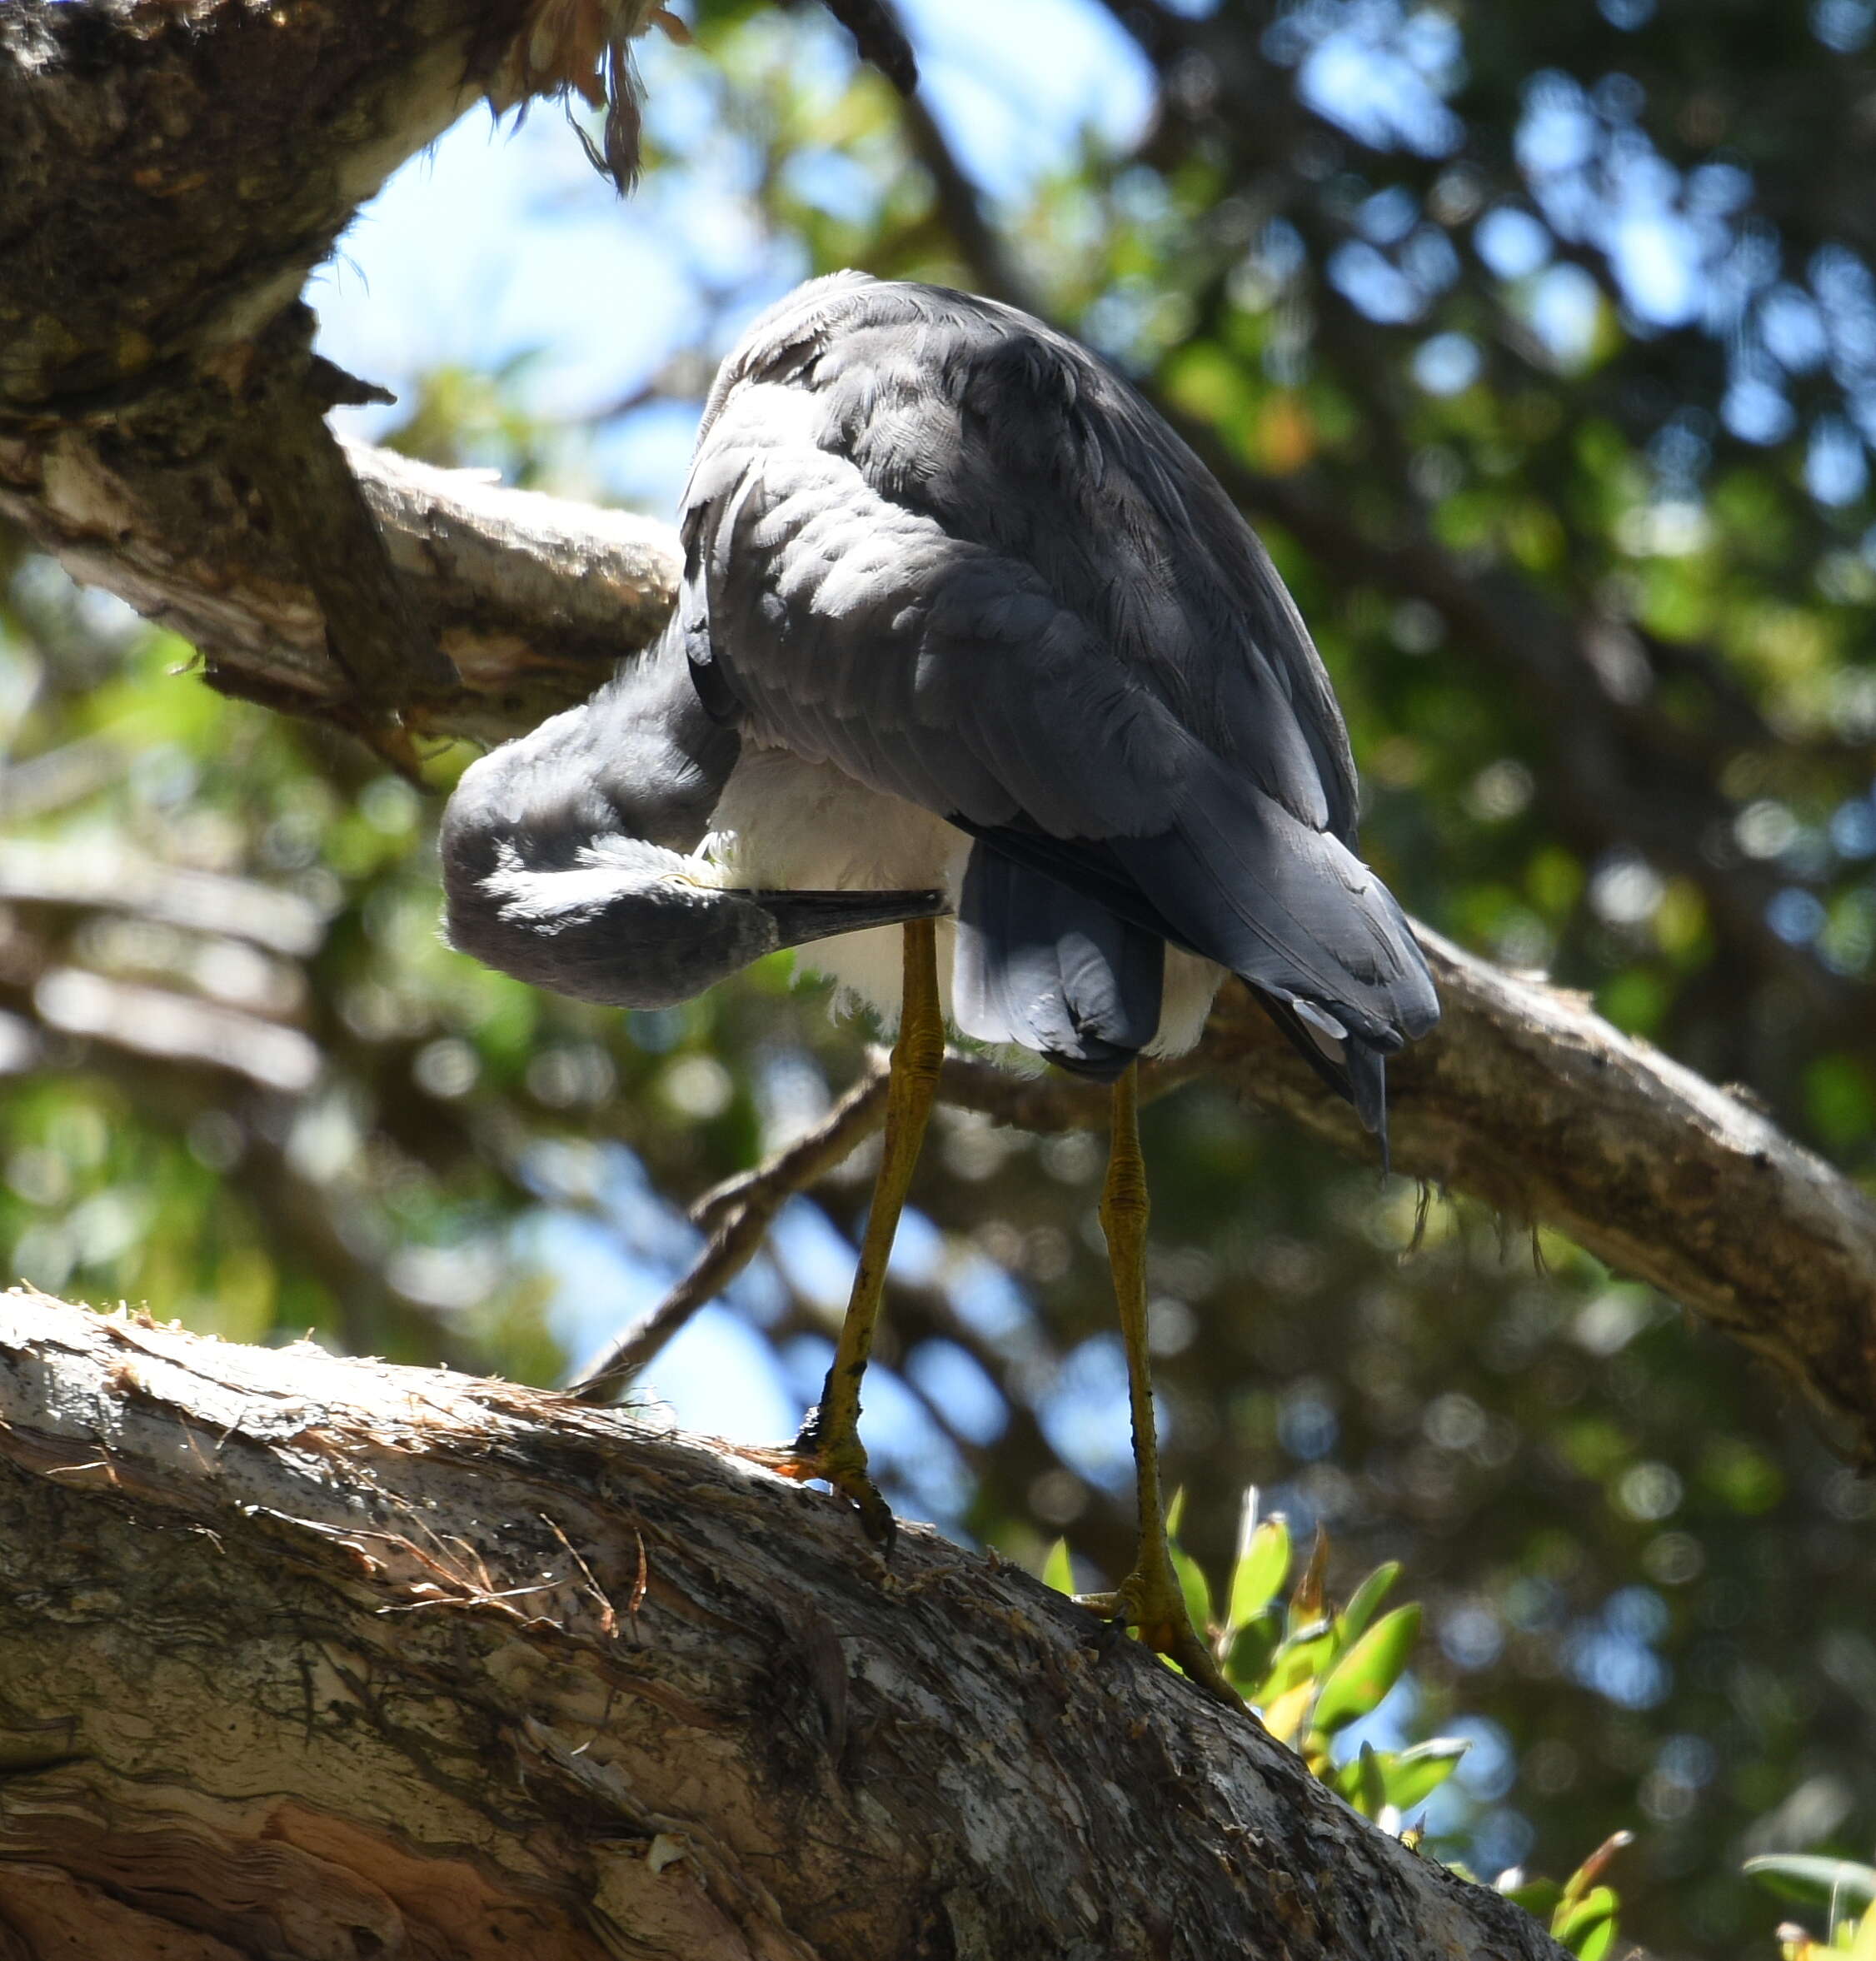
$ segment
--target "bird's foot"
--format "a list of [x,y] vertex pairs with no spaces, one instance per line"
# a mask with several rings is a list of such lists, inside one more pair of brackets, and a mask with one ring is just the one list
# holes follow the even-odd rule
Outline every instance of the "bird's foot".
[[1229,1707],[1242,1710],[1247,1706],[1224,1675],[1214,1654],[1192,1625],[1180,1584],[1164,1543],[1156,1547],[1144,1544],[1140,1547],[1134,1569],[1114,1591],[1076,1597],[1076,1602],[1109,1623],[1104,1639],[1129,1627],[1137,1629],[1145,1644],[1166,1656],[1210,1697]]
[[852,1504],[867,1534],[883,1556],[890,1558],[896,1531],[896,1518],[869,1474],[867,1454],[856,1433],[839,1436],[824,1435],[818,1410],[810,1411],[796,1440],[789,1445],[748,1449],[743,1454],[781,1475],[801,1482],[823,1481]]

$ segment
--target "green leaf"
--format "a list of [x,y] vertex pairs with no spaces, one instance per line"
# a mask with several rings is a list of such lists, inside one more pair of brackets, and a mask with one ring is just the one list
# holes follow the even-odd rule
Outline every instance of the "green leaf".
[[1386,1759],[1384,1772],[1388,1801],[1405,1814],[1424,1800],[1451,1775],[1472,1745],[1469,1739],[1436,1739],[1419,1744]]
[[1209,1584],[1196,1562],[1175,1545],[1170,1549],[1170,1555],[1195,1632],[1203,1639],[1210,1628],[1212,1614]]
[[1165,1533],[1169,1542],[1176,1542],[1183,1519],[1185,1500],[1185,1487],[1181,1486],[1174,1491],[1165,1513]]
[[1598,1885],[1573,1904],[1567,1901],[1558,1909],[1550,1931],[1559,1943],[1581,1955],[1586,1938],[1604,1924],[1612,1923],[1619,1902],[1614,1890],[1606,1885]]
[[1539,1877],[1526,1880],[1516,1886],[1504,1890],[1504,1895],[1541,1922],[1548,1923],[1562,1898],[1562,1888],[1557,1881],[1545,1878]]
[[1287,1690],[1268,1699],[1260,1704],[1265,1725],[1270,1734],[1279,1742],[1295,1747],[1315,1694],[1313,1683],[1306,1679],[1295,1684]]
[[1599,1922],[1584,1934],[1574,1949],[1580,1961],[1603,1961],[1615,1937],[1618,1925],[1612,1914],[1609,1918]]
[[1271,1604],[1244,1624],[1235,1627],[1225,1664],[1225,1673],[1235,1687],[1250,1699],[1255,1699],[1252,1692],[1262,1684],[1268,1672],[1282,1631],[1282,1609]]
[[1045,1559],[1040,1575],[1043,1584],[1062,1594],[1072,1596],[1075,1590],[1071,1558],[1065,1537],[1058,1537],[1050,1547]]
[[1362,1581],[1340,1619],[1339,1631],[1345,1644],[1359,1640],[1401,1573],[1400,1562],[1389,1561],[1376,1569]]
[[1235,1630],[1248,1624],[1268,1606],[1283,1584],[1290,1566],[1293,1549],[1286,1520],[1279,1514],[1258,1524],[1234,1569],[1229,1588],[1228,1626]]
[[1265,1677],[1253,1700],[1260,1704],[1304,1682],[1317,1680],[1327,1667],[1334,1651],[1335,1639],[1332,1624],[1325,1619],[1285,1638],[1275,1649]]
[[1390,1802],[1385,1781],[1393,1760],[1392,1755],[1378,1753],[1365,1741],[1357,1758],[1343,1764],[1335,1771],[1332,1780],[1334,1788],[1355,1809],[1368,1818],[1377,1819]]
[[1388,1614],[1338,1660],[1323,1684],[1314,1716],[1315,1727],[1328,1734],[1370,1713],[1390,1690],[1405,1669],[1421,1625],[1421,1609],[1417,1602]]
[[1759,1879],[1781,1898],[1827,1906],[1846,1900],[1868,1903],[1876,1899],[1876,1868],[1825,1856],[1806,1854],[1776,1854],[1759,1856],[1745,1862],[1743,1871]]

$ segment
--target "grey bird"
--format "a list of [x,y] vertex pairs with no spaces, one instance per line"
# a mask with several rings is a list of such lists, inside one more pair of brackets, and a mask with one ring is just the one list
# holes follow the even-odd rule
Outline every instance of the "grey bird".
[[441,840],[451,939],[458,947],[524,979],[591,1000],[655,1007],[691,996],[766,952],[791,946],[897,1029],[883,1159],[850,1306],[822,1400],[776,1467],[845,1491],[877,1534],[891,1530],[858,1438],[859,1397],[889,1250],[941,1063],[944,1022],[1115,1085],[1110,1170],[1102,1205],[1129,1357],[1141,1528],[1136,1566],[1100,1609],[1138,1628],[1216,1695],[1235,1699],[1187,1620],[1165,1542],[1145,1347],[1145,1187],[1136,1133],[1136,1057],[1190,1048],[1226,974],[1240,976],[1305,1057],[1385,1142],[1385,1057],[1434,1025],[1439,1010],[1425,961],[1397,904],[1356,855],[1357,783],[1345,726],[1318,654],[1265,550],[1205,467],[1117,374],[1074,342],[1013,308],[960,292],[846,272],[810,282],[759,318],[725,363],[710,394],[681,509],[683,581],[665,635],[589,701],[473,764],[446,811]]

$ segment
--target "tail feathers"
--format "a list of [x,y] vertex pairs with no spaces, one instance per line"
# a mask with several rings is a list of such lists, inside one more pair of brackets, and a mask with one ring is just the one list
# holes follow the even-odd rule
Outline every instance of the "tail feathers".
[[[1305,823],[1206,751],[1191,755],[1172,826],[1155,836],[1085,840],[1051,837],[1034,826],[1016,825],[980,834],[973,866],[990,846],[1048,887],[1059,884],[1077,894],[1108,931],[1164,939],[1221,964],[1242,977],[1301,1055],[1355,1109],[1387,1157],[1385,1057],[1437,1024],[1440,1009],[1425,959],[1396,901],[1339,836]],[[1043,1045],[1020,1031],[996,1037]]]
[[1315,830],[1207,755],[1195,765],[1183,786],[1176,825],[1156,837],[1111,840],[1109,847],[1178,938],[1244,977],[1306,1059],[1354,1105],[1365,1126],[1378,1136],[1386,1164],[1385,1056],[1434,1026],[1440,1011],[1427,963],[1397,902],[1335,833]]
[[1425,961],[1397,903],[1365,866],[1334,833],[1315,831],[1207,755],[1187,776],[1175,826],[1155,836],[1110,840],[1110,849],[1177,937],[1282,1002],[1298,1002],[1384,1055],[1428,1030],[1439,1019],[1439,1005]]
[[1376,1136],[1384,1175],[1390,1167],[1386,1104],[1385,1051],[1357,1035],[1345,1035],[1337,1040],[1320,1025],[1324,1017],[1310,1002],[1283,1000],[1263,990],[1253,988],[1254,996],[1303,1058],[1332,1089],[1353,1105],[1364,1128]]
[[1102,1081],[1117,1078],[1156,1032],[1160,1013],[1165,953],[1160,936],[1122,920],[1099,901],[980,841],[972,848],[960,898],[953,1009],[962,1031],[985,1042],[1019,1044],[1076,1073]]
[[1384,1172],[1390,1168],[1386,1102],[1386,1060],[1384,1054],[1356,1040],[1350,1044],[1345,1059],[1352,1098],[1358,1116],[1366,1129],[1377,1136]]

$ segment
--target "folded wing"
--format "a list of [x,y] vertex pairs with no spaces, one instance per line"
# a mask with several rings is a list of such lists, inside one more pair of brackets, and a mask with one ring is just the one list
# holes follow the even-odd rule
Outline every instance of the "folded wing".
[[685,500],[686,644],[704,699],[742,728],[946,816],[980,838],[963,998],[969,1015],[1045,1051],[1100,999],[1089,1032],[1119,1050],[1140,1046],[1140,934],[1170,938],[1240,973],[1371,1125],[1380,1122],[1380,1058],[1438,1019],[1431,980],[1398,906],[1355,855],[1356,786],[1344,726],[1317,653],[1263,548],[1201,464],[1118,377],[1073,343],[1007,308],[959,294],[843,275],[803,289],[756,327],[717,381]]

